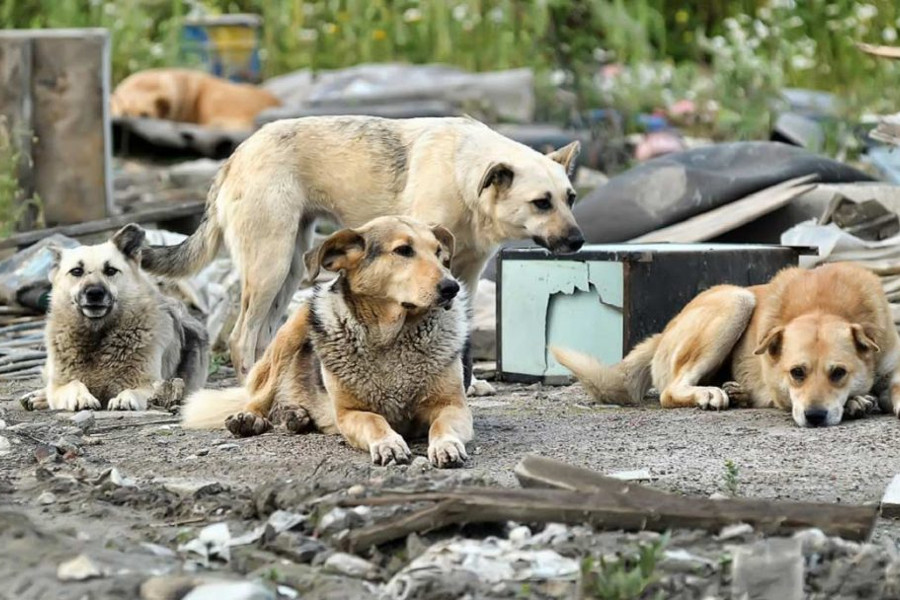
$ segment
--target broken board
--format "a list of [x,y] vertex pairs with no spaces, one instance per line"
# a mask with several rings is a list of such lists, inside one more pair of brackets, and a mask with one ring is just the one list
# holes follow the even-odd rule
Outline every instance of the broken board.
[[556,384],[569,382],[569,372],[556,362],[547,347],[557,345],[588,353],[607,363],[616,363],[640,341],[664,328],[667,322],[698,293],[714,285],[725,283],[746,286],[765,282],[781,269],[798,264],[798,249],[779,246],[706,244],[588,245],[576,254],[554,256],[539,248],[507,248],[500,251],[497,266],[498,375],[502,380]]

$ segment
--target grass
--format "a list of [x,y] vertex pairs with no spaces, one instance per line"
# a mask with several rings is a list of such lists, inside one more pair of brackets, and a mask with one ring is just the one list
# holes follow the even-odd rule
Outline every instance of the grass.
[[724,465],[725,471],[723,475],[723,479],[724,487],[728,495],[733,497],[737,497],[739,493],[739,469],[735,463],[730,459],[726,459]]
[[16,132],[11,131],[5,116],[0,115],[0,238],[6,237],[15,231],[17,222],[31,212],[29,220],[40,221],[41,205],[40,200],[36,195],[28,199],[20,187],[18,174],[22,162],[31,158],[23,155],[16,143]]
[[635,600],[643,597],[653,583],[657,581],[656,569],[663,556],[669,537],[667,533],[651,543],[640,544],[633,555],[623,555],[609,561],[601,557],[598,562],[589,556],[582,560],[579,598],[599,600]]

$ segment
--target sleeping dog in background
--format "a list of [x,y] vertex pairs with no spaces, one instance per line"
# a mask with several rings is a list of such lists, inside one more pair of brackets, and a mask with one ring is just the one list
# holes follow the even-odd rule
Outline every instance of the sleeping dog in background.
[[[600,402],[619,404],[639,402],[651,386],[659,390],[662,407],[696,406],[720,410],[734,403],[789,410],[798,425],[810,427],[835,425],[843,419],[862,416],[879,405],[883,413],[900,414],[900,340],[879,278],[862,267],[848,263],[834,263],[808,271],[797,268],[783,270],[767,284],[744,288],[727,285],[713,287],[695,297],[660,333],[639,344],[621,363],[608,368],[589,356],[565,349],[551,348],[558,362],[572,371],[590,393]],[[716,380],[722,366],[730,370],[732,381]]]
[[378,216],[403,215],[447,228],[455,237],[457,247],[452,274],[474,294],[484,264],[502,242],[529,238],[553,252],[575,252],[585,242],[570,210],[576,196],[570,179],[580,147],[578,141],[545,156],[469,118],[419,118],[394,120],[369,117],[308,117],[282,120],[265,125],[242,144],[220,170],[208,194],[206,216],[197,231],[178,246],[148,248],[143,255],[143,266],[151,272],[172,277],[186,277],[212,260],[224,242],[241,276],[240,312],[229,341],[231,357],[241,382],[268,345],[305,273],[303,257],[310,244],[314,219],[326,213],[348,227],[359,227]]
[[54,247],[54,265],[49,276],[52,286],[49,317],[46,328],[47,361],[44,374],[46,383],[45,391],[26,401],[27,407],[74,411],[83,409],[146,410],[148,402],[167,380],[182,379],[186,394],[205,385],[208,372],[208,337],[204,326],[190,315],[181,303],[162,294],[155,283],[140,268],[140,251],[146,233],[139,226],[131,224],[121,229],[106,243],[63,250]]
[[328,433],[341,433],[352,446],[368,451],[374,464],[407,463],[411,454],[404,437],[428,434],[428,458],[437,467],[456,467],[467,459],[465,444],[473,437],[472,420],[463,389],[461,357],[467,329],[465,288],[451,275],[450,267],[455,237],[442,226],[428,226],[404,217],[380,217],[359,228],[340,230],[305,255],[306,267],[313,277],[322,269],[340,274],[336,279],[316,287],[313,297],[283,325],[242,388],[200,391],[188,399],[184,411],[185,428],[227,428],[238,436],[257,435],[270,429],[274,420],[283,422],[290,431],[303,432],[315,429]]

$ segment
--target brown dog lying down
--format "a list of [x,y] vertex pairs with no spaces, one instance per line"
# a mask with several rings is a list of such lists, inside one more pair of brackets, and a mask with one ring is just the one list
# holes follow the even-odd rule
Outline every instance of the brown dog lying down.
[[466,297],[449,270],[455,239],[443,226],[429,227],[406,217],[380,217],[359,228],[340,230],[303,257],[312,280],[321,269],[341,273],[336,280],[317,286],[312,299],[291,317],[250,372],[245,388],[201,391],[189,398],[184,410],[185,428],[225,428],[240,436],[261,434],[279,420],[295,433],[315,429],[328,433],[340,432],[353,446],[369,451],[374,464],[407,463],[411,454],[403,436],[429,435],[428,457],[436,467],[458,466],[467,459],[465,444],[472,439],[472,420],[463,389],[461,355],[467,331]]
[[281,105],[280,101],[269,92],[254,85],[236,83],[200,71],[174,68],[145,70],[129,76],[118,85],[111,96],[111,113],[113,117],[143,117],[197,124],[214,128],[236,130],[249,130],[254,128],[254,118],[264,109]]
[[[836,425],[843,417],[856,418],[872,410],[877,402],[883,412],[897,414],[900,409],[900,341],[878,277],[863,268],[849,263],[834,263],[808,271],[796,268],[783,270],[767,284],[745,288],[726,285],[714,287],[698,295],[658,334],[641,343],[620,363],[610,368],[585,355],[565,349],[551,348],[557,360],[572,371],[590,393],[600,402],[619,404],[639,402],[651,386],[661,391],[660,401],[663,407],[695,406],[722,409],[733,403],[790,410],[797,425],[810,427]],[[732,381],[718,387],[723,382],[722,367],[730,368]]]

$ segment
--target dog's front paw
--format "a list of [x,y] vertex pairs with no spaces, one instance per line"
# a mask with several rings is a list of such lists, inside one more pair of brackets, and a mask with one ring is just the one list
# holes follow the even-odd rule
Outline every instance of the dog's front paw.
[[857,419],[873,412],[878,404],[876,397],[869,395],[862,395],[852,397],[847,401],[844,407],[844,419]]
[[269,431],[272,427],[271,421],[255,413],[249,412],[239,412],[227,418],[225,422],[226,427],[235,437],[249,437],[259,435]]
[[477,379],[473,377],[470,383],[470,385],[467,391],[467,396],[474,397],[495,395],[496,391],[495,388],[489,383],[483,380]]
[[698,407],[702,409],[715,410],[727,409],[729,405],[729,397],[727,393],[720,388],[712,387],[699,387],[695,393],[696,402]]
[[287,431],[297,434],[307,433],[313,430],[315,426],[308,412],[305,408],[300,408],[284,411],[282,417],[282,421]]
[[751,397],[747,390],[739,383],[735,381],[727,381],[722,386],[722,390],[726,395],[731,406],[745,407],[749,407],[752,401]]
[[43,410],[49,408],[46,391],[47,389],[43,388],[26,394],[19,399],[21,405],[26,411]]
[[110,400],[107,406],[107,410],[136,411],[142,411],[147,409],[147,394],[138,390],[124,390]]
[[399,434],[395,433],[375,442],[370,445],[370,453],[373,464],[384,466],[392,464],[406,464],[410,462],[411,453],[405,441]]
[[97,410],[101,409],[101,404],[99,400],[91,394],[87,387],[79,381],[75,381],[61,388],[52,395],[47,397],[49,409],[60,410],[75,411],[88,409]]
[[464,443],[457,439],[458,438],[448,437],[449,438],[438,439],[431,442],[428,449],[428,458],[433,465],[438,468],[454,468],[462,466],[468,458]]

